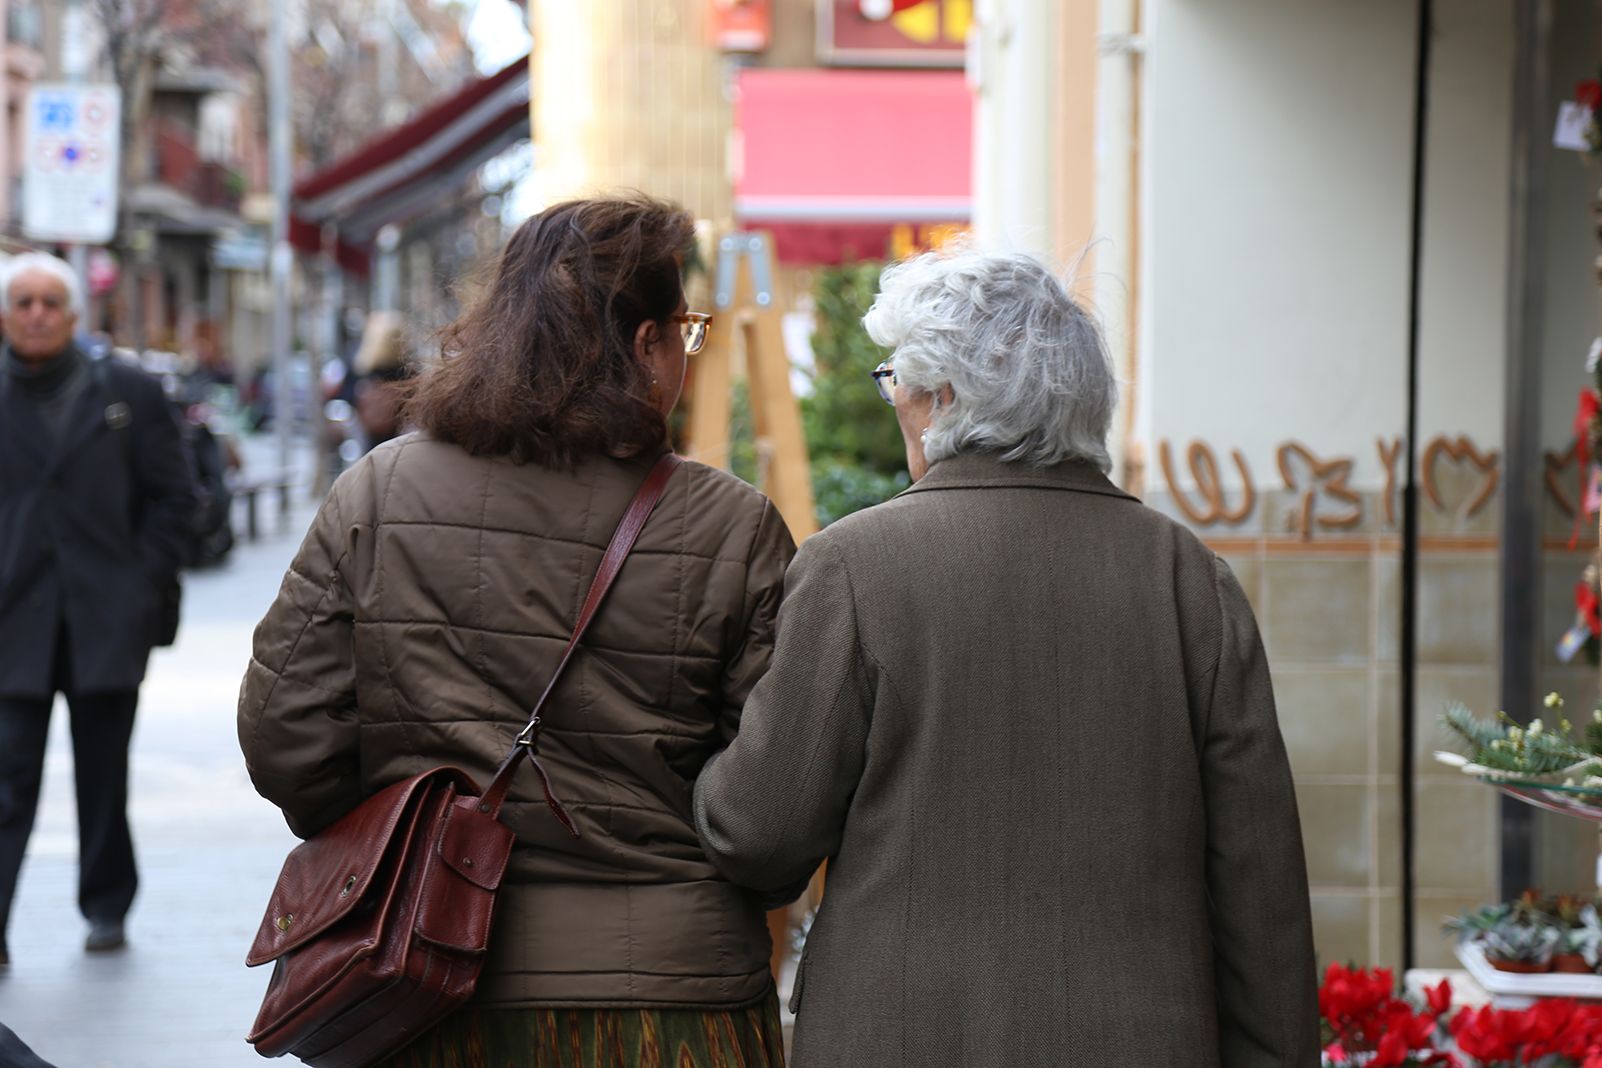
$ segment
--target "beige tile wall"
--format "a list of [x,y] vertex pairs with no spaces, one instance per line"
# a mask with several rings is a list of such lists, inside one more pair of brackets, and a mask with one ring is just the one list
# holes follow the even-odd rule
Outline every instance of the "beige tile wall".
[[[1320,959],[1393,966],[1402,961],[1402,882],[1400,540],[1374,522],[1304,540],[1293,533],[1297,502],[1270,492],[1246,523],[1201,531],[1234,570],[1252,601],[1272,667],[1281,724],[1298,788]],[[1420,967],[1454,964],[1439,925],[1444,918],[1497,897],[1499,797],[1434,760],[1434,750],[1456,748],[1438,722],[1447,704],[1455,699],[1488,716],[1498,707],[1499,615],[1496,497],[1468,515],[1482,475],[1465,464],[1438,466],[1437,494],[1452,506],[1438,510],[1423,500],[1415,718],[1415,910],[1414,953]],[[1549,507],[1541,635],[1543,687],[1564,692],[1576,722],[1597,705],[1597,671],[1587,664],[1559,665],[1551,649],[1572,618],[1572,588],[1590,550],[1564,551],[1573,520]],[[1591,824],[1537,813],[1537,879],[1549,890],[1582,891],[1594,882],[1598,836]],[[1173,503],[1157,492],[1147,503],[1183,521]],[[1363,513],[1372,518],[1382,511],[1370,495]]]
[[[1485,716],[1495,711],[1498,703],[1499,567],[1495,547],[1460,550],[1424,548],[1419,559],[1417,674],[1415,690],[1415,961],[1422,967],[1456,967],[1450,943],[1440,932],[1443,919],[1498,896],[1498,794],[1434,760],[1435,750],[1458,748],[1440,725],[1440,716],[1451,701],[1459,701]],[[1424,525],[1428,534],[1439,535],[1452,527],[1426,507],[1420,513],[1436,517]]]

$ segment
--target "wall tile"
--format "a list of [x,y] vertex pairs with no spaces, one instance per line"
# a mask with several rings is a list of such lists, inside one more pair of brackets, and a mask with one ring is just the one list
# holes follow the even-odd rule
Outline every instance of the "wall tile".
[[1389,967],[1397,969],[1399,976],[1403,961],[1403,945],[1404,939],[1402,907],[1400,893],[1382,893],[1371,900],[1375,929],[1375,942],[1378,950],[1369,964],[1375,967]]
[[1274,672],[1274,687],[1280,725],[1297,779],[1319,775],[1373,775],[1370,756],[1369,672],[1364,668],[1308,669],[1286,668]]
[[1338,887],[1365,888],[1369,886],[1372,857],[1369,820],[1371,787],[1364,785],[1345,785],[1297,783],[1297,797],[1310,883],[1315,887]]
[[1418,656],[1421,664],[1472,664],[1493,668],[1497,658],[1499,617],[1497,557],[1492,552],[1465,555],[1421,554],[1419,562],[1418,619]]
[[1597,825],[1555,813],[1536,812],[1534,834],[1535,849],[1534,872],[1536,885],[1551,893],[1593,893],[1596,887],[1599,834]]
[[1402,840],[1402,790],[1400,784],[1385,784],[1377,787],[1374,799],[1376,816],[1375,825],[1377,832],[1374,862],[1376,881],[1380,889],[1399,893],[1401,888],[1403,855]]
[[1495,895],[1463,895],[1422,893],[1415,896],[1414,950],[1415,966],[1423,968],[1457,968],[1461,966],[1453,952],[1455,938],[1442,932],[1442,924],[1449,918],[1490,902]]
[[1401,657],[1401,561],[1396,554],[1386,552],[1375,557],[1376,583],[1376,658],[1383,663],[1398,662]]
[[1255,615],[1261,620],[1262,606],[1262,563],[1258,557],[1237,554],[1220,554],[1233,573],[1246,594]]
[[1497,853],[1496,792],[1481,784],[1466,780],[1459,782],[1428,781],[1416,784],[1415,860],[1416,885],[1421,888],[1492,896],[1496,881]]
[[1402,683],[1399,669],[1382,667],[1376,674],[1376,713],[1375,724],[1376,746],[1376,774],[1400,776]]
[[1371,562],[1366,556],[1349,559],[1311,559],[1270,556],[1264,560],[1264,640],[1271,663],[1291,661],[1365,663],[1371,655]]
[[1321,971],[1331,962],[1367,962],[1372,955],[1370,898],[1363,894],[1335,895],[1314,892],[1311,896],[1311,912],[1313,920],[1315,953]]

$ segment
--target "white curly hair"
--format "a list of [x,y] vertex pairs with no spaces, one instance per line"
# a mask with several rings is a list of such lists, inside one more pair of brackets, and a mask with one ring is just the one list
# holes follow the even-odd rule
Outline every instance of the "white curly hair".
[[3,297],[6,308],[9,312],[11,284],[24,274],[37,272],[49,275],[60,281],[66,289],[70,311],[81,318],[85,313],[85,303],[80,280],[76,271],[65,261],[50,254],[38,252],[28,252],[8,257],[0,267],[0,293]]
[[[873,341],[891,349],[897,383],[936,396],[935,410],[924,440],[924,454],[931,464],[965,450],[999,451],[1005,460],[1044,466],[1067,460],[1089,461],[1106,473],[1112,466],[1106,443],[1117,398],[1117,383],[1101,333],[1093,318],[1073,300],[1061,278],[1042,261],[1028,254],[962,250],[923,254],[885,268],[875,302],[863,319]],[[952,390],[949,404],[939,400],[945,386]]]

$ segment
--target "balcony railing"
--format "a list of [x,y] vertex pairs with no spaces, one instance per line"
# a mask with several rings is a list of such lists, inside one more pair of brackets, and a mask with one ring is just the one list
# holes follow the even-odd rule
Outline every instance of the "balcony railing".
[[157,120],[155,129],[154,178],[161,183],[187,195],[202,206],[238,211],[244,188],[243,176],[223,164],[202,159],[197,151],[192,134],[180,123],[170,120]]

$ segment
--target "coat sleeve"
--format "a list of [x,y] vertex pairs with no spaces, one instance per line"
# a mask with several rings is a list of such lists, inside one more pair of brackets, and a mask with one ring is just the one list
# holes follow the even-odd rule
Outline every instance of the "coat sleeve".
[[252,655],[240,692],[237,724],[240,743],[252,782],[261,795],[281,808],[292,831],[303,838],[309,836],[355,807],[361,800],[354,650],[354,622],[351,595],[341,569],[360,528],[347,525],[342,515],[340,485],[336,485],[316,517],[270,608],[255,630]]
[[140,555],[151,578],[159,583],[169,581],[186,561],[196,506],[195,486],[188,451],[181,435],[176,413],[155,380],[141,376],[143,417],[135,437],[136,454],[133,465],[141,499],[139,526],[136,533]]
[[1268,666],[1251,607],[1227,564],[1214,562],[1221,635],[1201,737],[1201,768],[1207,819],[1207,874],[1221,1045],[1220,1063],[1236,1068],[1293,1068],[1318,1063],[1319,1031],[1315,962],[1304,854],[1291,771],[1278,725]]
[[787,573],[772,666],[749,695],[735,740],[706,766],[695,786],[695,813],[698,833],[709,858],[731,881],[761,891],[791,891],[839,846],[849,804],[863,770],[872,698],[865,671],[849,574],[841,555],[821,536],[805,542]]
[[734,653],[726,659],[722,680],[721,743],[726,746],[736,736],[745,704],[754,686],[767,671],[772,657],[779,607],[782,600],[785,572],[796,551],[793,540],[783,519],[770,502],[765,502],[747,561],[743,613],[739,632],[734,639]]

